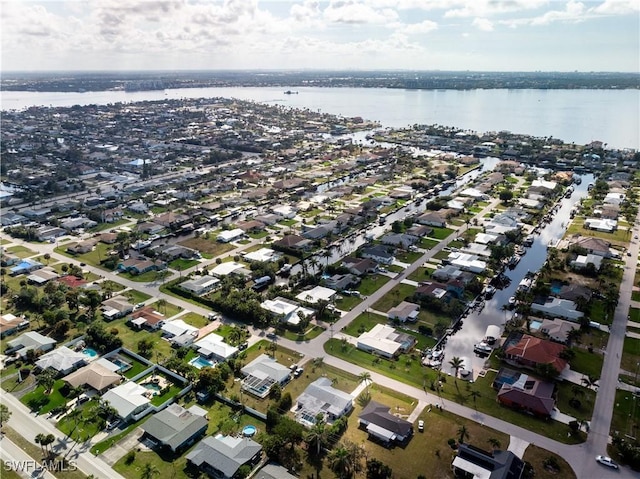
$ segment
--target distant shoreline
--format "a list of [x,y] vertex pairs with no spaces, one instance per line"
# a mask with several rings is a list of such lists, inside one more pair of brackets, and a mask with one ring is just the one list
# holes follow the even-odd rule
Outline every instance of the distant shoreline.
[[3,73],[0,87],[1,91],[62,92],[115,91],[119,90],[144,91],[185,88],[230,87],[267,87],[294,88],[305,87],[354,88],[386,88],[416,90],[534,89],[549,90],[572,90],[576,89],[613,90],[640,89],[640,73],[592,72],[480,72],[371,71],[367,72],[311,71],[294,72],[290,71],[200,71],[150,72],[13,72]]

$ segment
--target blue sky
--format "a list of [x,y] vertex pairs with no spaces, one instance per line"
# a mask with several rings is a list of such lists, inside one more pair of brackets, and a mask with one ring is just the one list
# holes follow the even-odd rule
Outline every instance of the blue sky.
[[361,69],[524,71],[640,71],[640,0],[559,1],[533,0],[315,0],[290,1],[270,0],[92,0],[52,1],[0,0],[1,66],[2,71],[26,70],[289,69]]

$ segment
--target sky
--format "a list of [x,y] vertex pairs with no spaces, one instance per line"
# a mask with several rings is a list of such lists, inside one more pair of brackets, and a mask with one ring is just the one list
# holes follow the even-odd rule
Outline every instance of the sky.
[[640,0],[320,0],[81,0],[59,1],[0,0],[0,70],[6,71],[73,70],[282,70],[319,69],[344,70],[597,71],[640,72]]

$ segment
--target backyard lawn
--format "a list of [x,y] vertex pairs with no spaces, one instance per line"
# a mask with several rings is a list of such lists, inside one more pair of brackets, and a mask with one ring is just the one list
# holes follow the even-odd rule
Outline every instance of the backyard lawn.
[[437,227],[433,227],[433,231],[430,235],[431,238],[436,238],[434,239],[442,240],[446,238],[451,235],[454,231],[453,229]]
[[432,248],[439,243],[439,241],[432,239],[426,238],[422,238],[418,245],[418,247],[422,248],[423,249],[427,249],[427,250]]
[[138,351],[138,342],[143,339],[151,340],[153,343],[153,351],[155,355],[159,355],[166,358],[171,355],[171,346],[169,342],[162,339],[162,330],[152,332],[142,329],[137,329],[126,324],[128,318],[122,318],[105,324],[105,329],[108,331],[117,330],[118,337],[123,340],[123,347],[137,353]]
[[414,286],[408,284],[400,283],[392,289],[372,306],[373,309],[378,311],[385,312],[401,303],[407,297],[412,296],[416,289]]

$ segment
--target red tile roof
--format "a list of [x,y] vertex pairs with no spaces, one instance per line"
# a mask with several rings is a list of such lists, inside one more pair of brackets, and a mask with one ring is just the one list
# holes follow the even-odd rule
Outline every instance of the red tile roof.
[[505,349],[505,354],[509,357],[514,357],[529,362],[537,364],[551,364],[559,373],[567,366],[567,361],[559,357],[562,351],[566,350],[565,346],[546,340],[538,338],[528,335],[524,335],[518,343]]
[[83,279],[70,275],[69,275],[58,278],[58,281],[63,283],[67,285],[67,286],[71,288],[75,288],[80,287],[88,283],[87,282],[87,281]]

